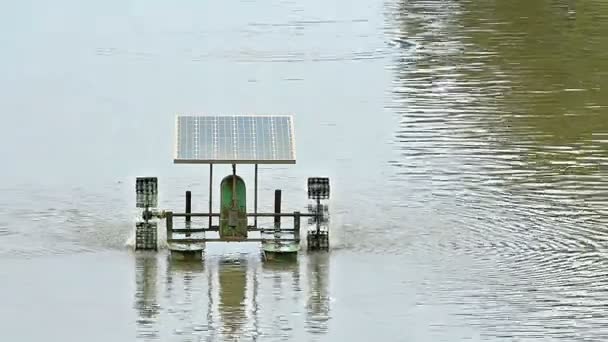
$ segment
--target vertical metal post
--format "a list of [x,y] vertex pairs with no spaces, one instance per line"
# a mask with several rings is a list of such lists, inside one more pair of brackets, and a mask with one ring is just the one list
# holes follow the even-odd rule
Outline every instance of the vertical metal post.
[[232,209],[236,209],[236,205],[237,201],[236,196],[236,165],[234,164],[232,164],[233,175],[232,176]]
[[212,203],[213,183],[213,164],[210,164],[210,169],[209,188],[209,229],[213,228],[212,227],[212,215],[211,217],[212,211]]
[[294,236],[295,240],[299,243],[300,239],[300,212],[298,211],[297,210],[294,214]]
[[173,221],[173,213],[169,211],[170,212],[166,212],[166,238],[168,244],[171,239],[172,239]]
[[[254,213],[257,214],[258,212],[258,164],[255,164],[255,169],[254,188]],[[258,229],[257,228],[257,224],[258,220],[257,216],[254,216],[254,228]]]
[[[185,207],[186,205],[185,212],[187,214],[191,214],[191,191],[186,191],[186,202]],[[190,229],[191,225],[191,217],[187,215],[185,219],[186,227],[188,229]],[[186,233],[185,237],[190,237],[191,235],[190,233]]]
[[[282,194],[281,190],[277,189],[276,191],[275,189],[274,208],[274,213],[277,214],[281,213],[281,200]],[[280,229],[280,224],[281,219],[280,216],[275,216],[274,219],[274,226],[276,230]]]
[[[191,191],[186,191],[185,204],[185,212],[186,214],[190,214],[191,212]],[[191,218],[190,216],[186,216],[185,221],[186,219],[186,223],[190,223],[191,222]]]

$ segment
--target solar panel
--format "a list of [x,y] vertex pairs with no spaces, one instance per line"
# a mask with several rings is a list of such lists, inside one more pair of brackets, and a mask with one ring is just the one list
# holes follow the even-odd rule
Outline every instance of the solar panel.
[[176,122],[176,149],[174,163],[195,164],[295,164],[295,139],[291,116],[178,116]]

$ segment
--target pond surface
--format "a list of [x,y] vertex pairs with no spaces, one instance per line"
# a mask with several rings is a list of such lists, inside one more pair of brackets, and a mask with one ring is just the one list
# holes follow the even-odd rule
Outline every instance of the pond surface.
[[[287,341],[606,341],[608,337],[608,81],[608,3],[602,0],[420,1],[227,1],[221,2],[105,1],[96,3],[62,0],[51,3],[28,0],[4,4],[0,13],[0,110],[2,117],[0,189],[0,338],[9,341]],[[165,250],[153,255],[130,250],[136,217],[134,183],[136,176],[159,176],[162,208],[180,210],[185,190],[192,190],[194,211],[207,211],[207,168],[172,164],[174,119],[176,114],[294,114],[298,165],[261,168],[261,208],[270,211],[274,188],[283,188],[284,210],[306,210],[306,176],[331,176],[331,253],[302,253],[296,263],[264,264],[256,244],[208,244],[203,264],[171,263]],[[231,169],[217,167],[215,185]],[[237,170],[248,182],[253,174],[249,167]]]

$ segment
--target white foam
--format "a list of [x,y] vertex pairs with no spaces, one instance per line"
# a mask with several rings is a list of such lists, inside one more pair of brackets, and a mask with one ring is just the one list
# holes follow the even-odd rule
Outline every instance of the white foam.
[[[165,225],[163,220],[156,221],[157,225],[157,246],[158,250],[165,249],[167,248],[166,234],[166,230]],[[130,248],[128,249],[135,250],[136,230],[136,220],[137,219],[133,220],[132,228],[126,241],[125,242],[125,247]]]

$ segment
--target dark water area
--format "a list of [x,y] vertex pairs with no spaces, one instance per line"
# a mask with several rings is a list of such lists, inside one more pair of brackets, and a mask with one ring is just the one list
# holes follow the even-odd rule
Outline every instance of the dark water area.
[[[111,1],[88,3],[67,0],[51,3],[26,0],[0,6],[0,109],[3,131],[0,144],[0,340],[125,341],[369,341],[606,341],[608,337],[608,140],[608,4],[600,0],[299,2],[286,0],[209,2]],[[285,210],[302,210],[306,203],[305,178],[323,174],[332,177],[330,254],[301,253],[297,263],[273,264],[262,262],[256,243],[208,245],[203,264],[173,263],[164,250],[156,254],[136,253],[130,249],[136,215],[134,185],[135,176],[159,176],[162,208],[182,208],[184,191],[193,190],[195,211],[206,211],[207,169],[172,164],[174,119],[176,114],[294,114],[298,165],[261,168],[261,208],[270,209],[273,188],[284,189]],[[215,183],[231,170],[218,168]],[[248,180],[254,174],[247,168],[239,171]]]

